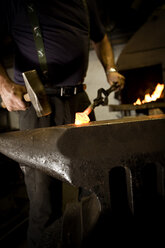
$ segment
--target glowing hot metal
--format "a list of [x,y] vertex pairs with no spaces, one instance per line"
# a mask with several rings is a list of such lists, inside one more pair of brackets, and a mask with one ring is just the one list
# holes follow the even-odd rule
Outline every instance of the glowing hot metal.
[[76,113],[75,120],[75,124],[78,125],[88,123],[90,122],[90,118],[88,116],[91,112],[93,108],[93,105],[90,105],[84,112],[80,112]]

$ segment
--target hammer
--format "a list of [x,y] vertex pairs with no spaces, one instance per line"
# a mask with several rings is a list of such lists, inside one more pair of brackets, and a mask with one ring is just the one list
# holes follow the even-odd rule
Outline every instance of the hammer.
[[[32,70],[24,72],[22,74],[25,84],[27,91],[27,92],[24,96],[24,98],[28,103],[30,100],[35,110],[38,117],[42,117],[48,115],[52,112],[51,109],[51,107],[49,103],[45,89],[38,75],[36,70]],[[6,108],[6,107],[3,102],[1,102],[1,106],[4,108]]]
[[31,70],[29,71],[23,72],[22,74],[28,94],[25,94],[24,97],[25,100],[28,101],[30,100],[35,110],[38,117],[42,117],[48,115],[52,112],[51,107],[48,100],[46,92],[44,86],[41,81],[38,75],[36,70]]

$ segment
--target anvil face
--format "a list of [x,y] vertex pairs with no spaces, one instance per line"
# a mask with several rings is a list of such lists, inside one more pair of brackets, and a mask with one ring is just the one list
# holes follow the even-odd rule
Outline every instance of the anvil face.
[[110,170],[112,167],[122,165],[122,161],[126,161],[133,157],[141,154],[149,156],[160,153],[165,154],[165,134],[164,130],[165,122],[165,115],[160,116],[141,117],[131,118],[126,118],[115,120],[92,122],[88,124],[78,126],[74,125],[68,125],[46,128],[40,128],[31,130],[10,132],[0,134],[0,152],[13,159],[18,162],[20,162],[32,167],[37,168],[63,181],[65,181],[76,186],[85,186],[87,189],[101,183],[106,172]]

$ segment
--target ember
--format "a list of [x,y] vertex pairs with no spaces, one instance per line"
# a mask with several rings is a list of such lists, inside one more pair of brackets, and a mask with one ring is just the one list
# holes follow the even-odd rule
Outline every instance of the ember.
[[154,91],[152,95],[148,94],[147,93],[142,101],[141,101],[139,97],[136,101],[137,102],[132,103],[135,105],[140,105],[148,102],[155,101],[159,98],[160,98],[161,95],[164,88],[164,84],[159,84],[158,82],[157,86],[156,86]]

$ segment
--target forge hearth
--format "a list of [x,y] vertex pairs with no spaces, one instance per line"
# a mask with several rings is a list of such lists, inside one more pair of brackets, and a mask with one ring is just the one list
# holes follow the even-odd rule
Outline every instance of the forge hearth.
[[[119,105],[115,105],[111,104],[109,106],[109,111],[121,111],[124,116],[130,116],[133,109],[136,112],[132,115],[142,115],[140,114],[148,115],[165,113],[165,89],[163,81],[162,64],[152,65],[153,66],[142,67],[133,69],[123,70],[119,71],[125,76],[125,86],[122,91],[116,92],[115,97],[119,99],[120,103]],[[159,88],[160,95],[158,96],[158,90]]]
[[[120,92],[121,104],[133,104],[139,97],[142,101],[144,98],[145,94],[152,94],[155,88],[158,83],[162,84],[163,82],[162,66],[163,65],[160,64],[156,65],[144,67],[120,71],[125,77],[126,78],[125,82],[125,86],[123,90]],[[162,94],[161,97],[164,101],[164,94]]]
[[[121,93],[121,104],[131,104],[135,102],[139,97],[144,100],[144,95],[147,93],[151,94],[157,83],[163,84],[165,81],[165,75],[164,71],[165,65],[165,56],[164,58],[165,50],[165,39],[164,30],[165,18],[165,14],[164,3],[159,9],[155,10],[142,26],[135,33],[130,39],[119,56],[117,63],[117,67],[120,72],[124,74],[126,78],[126,82],[125,87]],[[163,94],[161,98],[164,98]],[[152,33],[154,29],[154,34]]]

